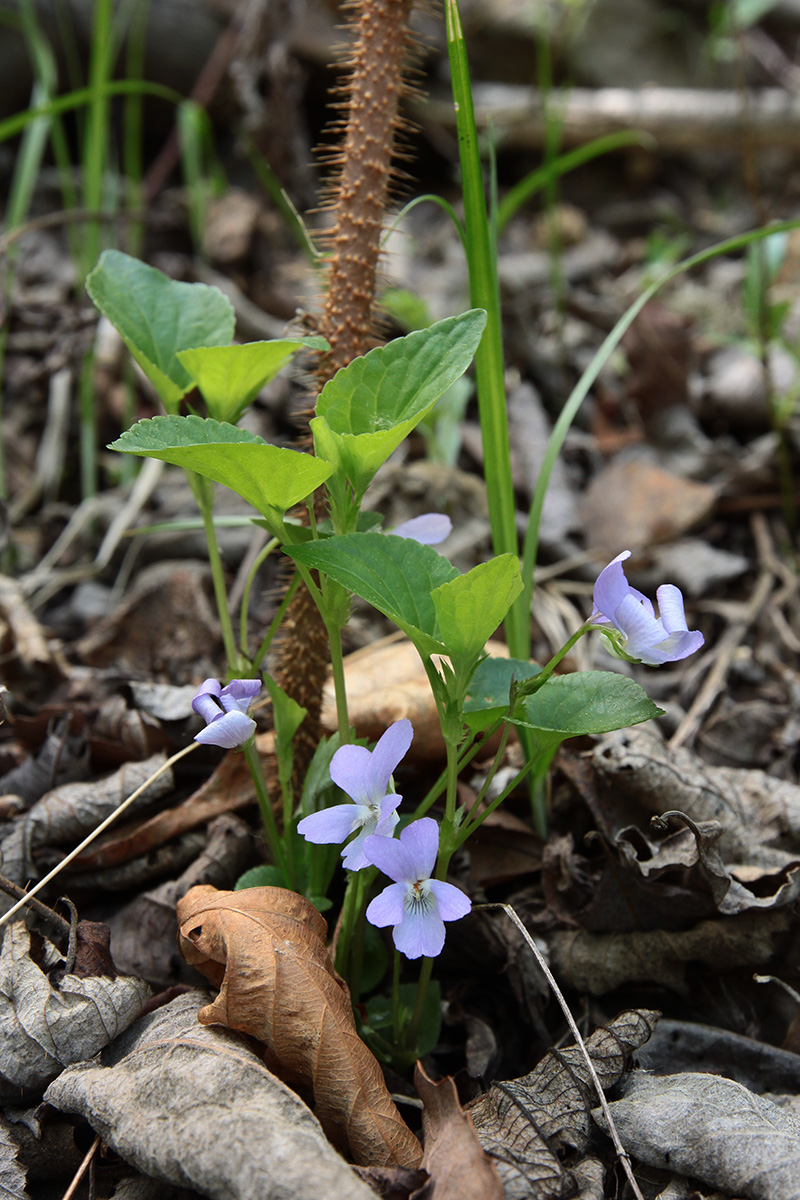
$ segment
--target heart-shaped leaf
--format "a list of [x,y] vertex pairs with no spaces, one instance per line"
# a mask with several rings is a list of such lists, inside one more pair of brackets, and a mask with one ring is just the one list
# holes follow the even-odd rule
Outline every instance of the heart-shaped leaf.
[[293,340],[281,339],[248,343],[241,345],[202,346],[177,352],[177,358],[203,394],[211,418],[236,423],[264,385],[274,378],[285,364],[301,349],[327,350],[329,343],[322,337],[307,337]]
[[511,554],[502,554],[443,584],[431,594],[442,639],[455,668],[467,672],[483,653],[485,644],[505,617],[511,605],[523,588],[518,557]]
[[650,700],[643,688],[632,680],[615,672],[590,671],[552,677],[536,692],[520,701],[513,718],[515,724],[526,725],[543,734],[557,734],[559,741],[569,737],[609,732],[640,723],[662,714],[662,710]]
[[489,657],[480,663],[471,680],[463,710],[465,719],[474,732],[480,732],[506,713],[509,706],[510,689],[513,682],[531,678],[540,673],[541,669],[537,664],[509,658]]
[[119,251],[106,249],[86,281],[87,290],[95,305],[117,329],[134,358],[153,384],[168,412],[176,411],[182,397],[193,385],[192,378],[177,357],[179,351],[198,346],[225,346],[232,341],[235,322],[233,306],[219,289],[199,283],[175,282],[160,271]]
[[409,539],[374,533],[354,533],[287,548],[287,554],[309,568],[320,570],[347,589],[365,599],[399,626],[423,654],[447,654],[438,626],[431,591],[459,575],[456,569],[431,547],[422,545]]
[[121,452],[161,459],[207,477],[230,488],[251,504],[270,521],[312,493],[331,473],[331,465],[306,454],[270,445],[258,436],[226,423],[198,416],[172,416],[141,420],[108,447]]
[[351,362],[327,383],[320,394],[312,426],[318,453],[327,454],[352,484],[359,497],[381,465],[449,387],[468,367],[480,341],[487,317],[484,310],[474,309],[388,343]]

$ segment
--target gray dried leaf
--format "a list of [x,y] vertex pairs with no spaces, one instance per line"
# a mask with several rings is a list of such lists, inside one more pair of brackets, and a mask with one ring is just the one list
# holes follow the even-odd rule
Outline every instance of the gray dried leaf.
[[[757,1200],[797,1200],[800,1195],[800,1125],[790,1116],[736,1082],[712,1075],[685,1073],[660,1078],[639,1074],[631,1076],[624,1098],[610,1104],[611,1113],[623,1145],[630,1155],[648,1165],[670,1169],[693,1177],[734,1196]],[[607,1128],[603,1113],[598,1109],[591,1114],[602,1128]]]
[[0,778],[0,793],[15,793],[24,800],[26,809],[54,787],[87,777],[89,756],[88,745],[82,738],[69,734],[69,720],[61,720],[50,724],[44,742],[39,750]]
[[656,729],[643,726],[609,735],[595,749],[592,760],[598,774],[607,786],[633,799],[650,814],[679,809],[696,822],[717,821],[723,826],[718,845],[726,862],[780,868],[795,860],[795,854],[775,846],[784,839],[788,847],[795,848],[800,836],[800,786],[769,775],[760,770],[709,766],[686,748],[669,749]]
[[[0,1099],[19,1103],[27,1097],[38,1099],[43,1089],[65,1065],[94,1056],[139,1016],[150,995],[150,990],[143,980],[127,976],[109,977],[64,975],[56,986],[30,955],[30,933],[22,920],[4,927],[0,960]],[[45,966],[57,966],[64,959],[51,945],[46,951]]]
[[[68,844],[81,839],[114,811],[166,761],[164,753],[160,752],[143,761],[127,763],[103,780],[65,784],[49,792],[18,822],[2,844],[2,872],[9,878],[20,885],[37,875],[32,856],[37,847]],[[174,785],[171,770],[167,770],[154,781],[131,806],[127,815],[134,815],[171,791]]]
[[562,984],[599,996],[631,982],[653,982],[680,992],[685,989],[685,972],[687,962],[700,962],[719,971],[764,965],[774,952],[774,938],[792,926],[792,915],[789,909],[746,911],[735,917],[700,921],[693,928],[682,931],[658,930],[617,934],[595,934],[580,930],[555,931],[547,936],[554,971]]
[[297,1096],[267,1070],[240,1035],[216,1026],[200,1026],[196,1014],[210,999],[205,993],[192,991],[143,1018],[104,1053],[101,1061],[69,1066],[47,1090],[46,1101],[61,1110],[81,1114],[116,1152],[144,1174],[195,1190],[216,1200],[317,1200],[328,1195],[341,1200],[374,1200],[373,1194],[328,1143],[315,1117]]
[[[578,1151],[577,1166],[588,1147],[591,1131],[590,1111],[595,1095],[584,1058],[578,1046],[549,1051],[533,1071],[518,1079],[496,1084],[468,1109],[484,1151],[494,1159],[503,1184],[505,1200],[556,1200],[573,1195],[580,1185],[574,1171],[563,1164],[558,1151]],[[597,1029],[585,1043],[604,1091],[617,1084],[624,1075],[632,1052],[649,1039],[659,1014],[645,1010],[623,1012],[606,1027]],[[586,1172],[580,1186],[587,1187]]]
[[5,1123],[0,1119],[0,1200],[29,1200],[26,1188],[26,1173],[18,1159],[18,1148]]

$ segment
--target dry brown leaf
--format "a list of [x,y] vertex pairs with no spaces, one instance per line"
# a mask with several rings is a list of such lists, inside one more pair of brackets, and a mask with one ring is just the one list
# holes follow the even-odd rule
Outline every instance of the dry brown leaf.
[[373,1194],[330,1145],[311,1111],[288,1087],[268,1071],[245,1039],[230,1030],[198,1026],[198,1011],[208,998],[207,993],[194,991],[182,995],[144,1017],[105,1051],[100,1059],[67,1067],[47,1091],[46,1102],[65,1112],[82,1114],[110,1147],[141,1172],[217,1200],[368,1200]]
[[[468,1108],[483,1148],[496,1161],[506,1200],[561,1200],[562,1196],[574,1195],[579,1185],[572,1169],[562,1162],[560,1155],[577,1150],[577,1159],[571,1166],[581,1166],[584,1183],[597,1175],[596,1169],[587,1165],[594,1160],[584,1157],[591,1134],[590,1109],[595,1097],[587,1066],[578,1046],[549,1052],[527,1076],[497,1084]],[[645,1010],[633,1010],[621,1014],[606,1027],[598,1028],[585,1043],[604,1091],[616,1085],[626,1072],[631,1052],[647,1042],[659,1014]]]
[[679,992],[685,990],[685,970],[687,962],[698,961],[719,971],[760,966],[770,959],[774,951],[774,938],[791,927],[793,918],[790,909],[752,910],[733,917],[701,921],[691,929],[676,932],[661,930],[596,935],[583,931],[556,931],[546,936],[552,956],[552,967],[562,984],[599,996],[633,981],[657,983]]
[[471,1118],[460,1105],[454,1082],[449,1076],[437,1082],[430,1079],[421,1065],[417,1062],[414,1079],[417,1091],[424,1104],[423,1115],[423,1129],[425,1150],[422,1165],[429,1175],[429,1180],[413,1194],[411,1200],[503,1200],[503,1188],[495,1166],[482,1149]]
[[[734,1196],[760,1200],[797,1200],[800,1195],[800,1125],[791,1115],[734,1081],[698,1072],[656,1078],[639,1072],[631,1077],[624,1098],[609,1105],[621,1142],[629,1154],[651,1166],[662,1167],[699,1179]],[[607,1128],[603,1112],[596,1110],[592,1114],[603,1129]]]
[[[344,661],[349,716],[359,735],[375,742],[395,720],[408,717],[414,728],[414,737],[407,761],[435,761],[444,757],[445,747],[430,684],[416,649],[408,639],[392,636],[348,655]],[[333,685],[329,682],[326,686],[321,717],[323,728],[330,734],[337,729],[337,720]],[[508,656],[506,644],[490,641],[485,648],[492,656]]]
[[422,1155],[418,1142],[402,1120],[388,1092],[379,1065],[356,1032],[347,987],[335,972],[325,944],[327,924],[316,909],[304,898],[286,889],[265,887],[229,892],[203,886],[194,888],[178,903],[179,943],[188,962],[203,972],[221,990],[215,1002],[202,1010],[198,1017],[203,1024],[217,1023],[251,1034],[268,1048],[268,1064],[286,1078],[308,1084],[314,1089],[315,1113],[334,1144],[348,1146],[355,1161],[362,1165],[418,1166]]

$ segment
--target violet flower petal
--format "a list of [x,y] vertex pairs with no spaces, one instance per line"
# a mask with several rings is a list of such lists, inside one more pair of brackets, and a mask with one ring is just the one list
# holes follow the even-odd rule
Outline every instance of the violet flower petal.
[[402,836],[400,841],[372,835],[366,838],[364,844],[364,852],[370,864],[375,866],[396,883],[413,883],[418,879],[414,861],[409,851],[402,843]]
[[395,947],[409,959],[415,959],[423,956],[436,957],[441,953],[445,939],[445,928],[434,901],[430,896],[430,903],[419,903],[410,908],[406,900],[405,912],[402,922],[394,927],[393,938]]
[[457,920],[467,915],[471,910],[471,901],[459,888],[454,885],[442,881],[430,879],[428,886],[436,901],[439,914],[443,921]]
[[621,564],[631,555],[631,551],[623,551],[603,569],[598,577],[594,587],[593,600],[595,612],[602,615],[609,622],[614,623],[614,614],[624,598],[628,595],[629,585]]
[[683,595],[676,585],[666,584],[660,586],[657,590],[657,596],[660,618],[667,632],[671,634],[677,632],[688,632],[688,626],[686,621]]
[[[196,693],[192,701],[192,708],[201,715],[203,715],[198,705],[205,704],[210,697],[218,698],[220,696],[221,686],[218,680],[211,678],[204,681]],[[214,706],[215,712],[220,712],[220,706],[217,702]]]
[[367,807],[347,803],[330,807],[308,815],[298,822],[297,831],[308,841],[315,844],[333,844],[343,842],[353,831],[362,816],[366,816],[369,811]]
[[393,883],[388,886],[377,896],[371,901],[366,911],[366,918],[373,925],[379,928],[401,924],[404,916],[404,902],[407,890],[406,885],[402,883]]
[[404,718],[393,723],[383,734],[372,752],[369,773],[370,796],[375,802],[386,794],[391,776],[409,749],[413,736],[413,728],[410,721]]
[[371,798],[369,792],[371,753],[365,746],[346,745],[337,749],[332,758],[330,768],[331,780],[358,804],[369,804]]
[[249,706],[261,690],[261,680],[255,679],[253,680],[233,680],[218,693],[220,702],[225,711],[237,710],[241,712],[246,713]]
[[207,745],[213,745],[226,749],[232,749],[243,745],[250,740],[256,729],[255,721],[238,710],[226,713],[220,711],[193,739],[198,742]]
[[404,522],[387,532],[392,535],[408,538],[426,545],[437,545],[444,541],[452,531],[452,521],[447,515],[438,513],[427,513]]
[[428,880],[433,872],[439,847],[439,825],[434,819],[427,817],[411,822],[400,834],[400,843],[409,854],[413,862],[416,880]]

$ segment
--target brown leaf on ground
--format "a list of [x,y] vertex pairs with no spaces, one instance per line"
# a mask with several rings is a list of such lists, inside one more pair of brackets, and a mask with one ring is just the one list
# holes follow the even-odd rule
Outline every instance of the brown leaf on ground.
[[248,1033],[267,1046],[267,1063],[290,1081],[302,1082],[313,1087],[317,1116],[334,1144],[347,1146],[358,1164],[417,1166],[422,1156],[419,1144],[402,1120],[390,1096],[377,1061],[357,1035],[346,985],[336,974],[325,944],[327,924],[311,903],[287,889],[263,887],[228,893],[205,886],[193,888],[178,904],[179,944],[188,962],[203,972],[221,990],[215,1002],[202,1010],[198,1017],[203,1024],[217,1023]]
[[[644,727],[622,731],[604,738],[593,753],[592,761],[603,786],[632,799],[648,813],[658,814],[668,810],[679,809],[696,822],[715,820],[723,826],[717,846],[728,864],[741,863],[767,868],[780,868],[796,860],[796,848],[800,835],[800,786],[766,774],[761,770],[710,766],[688,749],[667,747],[657,729]],[[787,850],[777,847],[785,839]]]
[[562,984],[595,995],[601,995],[633,981],[657,983],[682,993],[686,989],[685,970],[688,962],[699,962],[718,971],[761,966],[772,957],[776,937],[792,926],[792,912],[785,908],[774,910],[750,910],[735,917],[700,921],[692,929],[676,932],[661,930],[596,935],[583,931],[556,931],[546,936],[552,956],[552,968]]
[[[596,1179],[597,1171],[586,1166],[594,1160],[584,1158],[591,1134],[590,1110],[596,1098],[584,1057],[578,1047],[549,1052],[529,1075],[497,1084],[468,1108],[484,1150],[496,1161],[506,1200],[557,1200],[575,1193],[579,1185],[572,1168],[580,1165],[584,1189],[587,1180]],[[620,1013],[608,1026],[597,1029],[585,1043],[604,1091],[618,1084],[626,1072],[631,1053],[648,1040],[659,1015],[646,1009]],[[568,1167],[561,1158],[571,1151],[577,1152],[576,1160]]]
[[290,1089],[265,1068],[243,1037],[229,1030],[198,1026],[198,1011],[209,997],[193,990],[142,1018],[102,1055],[102,1059],[69,1066],[47,1090],[46,1102],[65,1112],[82,1114],[112,1149],[143,1173],[218,1200],[318,1200],[329,1197],[339,1200],[375,1200],[371,1192],[328,1143],[314,1115]]
[[435,1083],[417,1062],[414,1079],[416,1089],[424,1104],[422,1120],[425,1150],[422,1164],[430,1178],[419,1190],[413,1193],[412,1200],[503,1200],[503,1188],[495,1165],[483,1151],[472,1120],[460,1104],[454,1082],[449,1076]]
[[[624,1098],[609,1105],[623,1147],[634,1157],[651,1166],[662,1167],[696,1178],[733,1196],[759,1200],[797,1200],[800,1193],[800,1123],[767,1100],[754,1094],[740,1084],[714,1075],[688,1073],[656,1078],[639,1072],[631,1077]],[[607,1129],[604,1114],[598,1109],[591,1114],[602,1128]]]
[[2,1066],[0,1070],[0,1099],[19,1104],[26,1096],[38,1101],[44,1086],[57,1075],[64,1065],[92,1057],[139,1016],[150,995],[150,988],[141,979],[124,976],[117,977],[64,975],[57,983],[44,972],[64,964],[61,954],[49,943],[44,944],[42,966],[31,957],[31,935],[23,921],[18,920],[3,928],[0,956],[0,1045],[2,1049]]
[[607,554],[617,553],[620,546],[635,550],[655,543],[672,541],[699,525],[709,516],[716,498],[715,490],[706,484],[686,479],[664,471],[650,463],[631,461],[607,466],[595,477],[583,495],[580,508],[588,545]]

